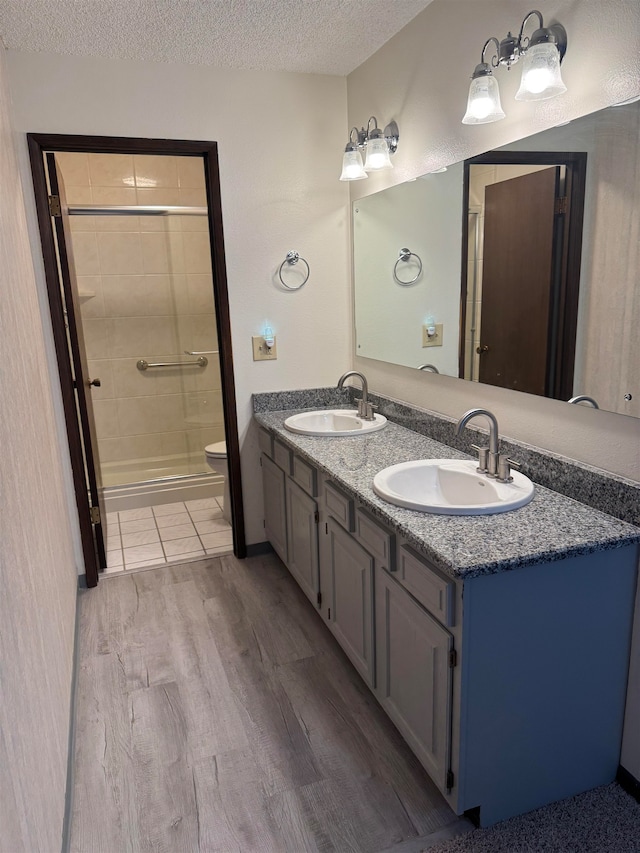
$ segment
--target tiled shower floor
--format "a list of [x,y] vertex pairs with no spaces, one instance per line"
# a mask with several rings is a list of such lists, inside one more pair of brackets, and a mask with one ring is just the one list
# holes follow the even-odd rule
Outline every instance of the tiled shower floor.
[[209,554],[223,554],[232,552],[232,528],[222,517],[222,499],[207,498],[115,512],[107,514],[107,566],[105,574],[176,562]]

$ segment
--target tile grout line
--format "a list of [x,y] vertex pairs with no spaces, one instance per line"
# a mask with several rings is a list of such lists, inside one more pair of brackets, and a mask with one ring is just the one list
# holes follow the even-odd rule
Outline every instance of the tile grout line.
[[[193,518],[192,513],[204,509],[215,509],[212,507],[197,507],[189,508],[186,502],[175,502],[178,504],[182,504],[181,508],[177,505],[175,515],[184,514],[188,516],[190,525],[193,527],[194,533],[188,537],[179,537],[182,538],[197,538],[203,557],[212,556],[220,552],[216,549],[209,552],[202,539],[202,535],[199,531],[196,525],[196,520]],[[163,556],[161,562],[158,562],[158,567],[174,562],[179,561],[181,557],[197,555],[197,552],[191,551],[182,554],[178,554],[170,556],[166,554],[165,543],[161,534],[161,529],[158,524],[158,518],[161,517],[154,512],[155,508],[161,506],[168,506],[161,504],[143,508],[142,509],[151,509],[151,516],[144,516],[147,518],[152,518],[154,523],[154,527],[148,529],[156,532]],[[127,519],[123,521],[120,518],[120,512],[117,512],[117,521],[113,522],[117,524],[117,529],[119,540],[119,548],[110,550],[119,550],[121,562],[121,566],[113,566],[115,574],[117,569],[125,572],[138,564],[134,563],[127,567],[126,563],[125,548],[123,541],[123,535],[121,524],[139,519]],[[222,507],[219,500],[213,498],[217,507],[217,511],[222,512]],[[219,548],[224,548],[228,546],[223,543]],[[165,530],[170,528],[174,525],[169,525]],[[180,540],[166,540],[167,542]],[[142,546],[129,546],[132,547],[144,547]],[[216,514],[216,518],[221,517]],[[152,568],[152,565],[147,568]],[[229,532],[231,532],[230,525]]]

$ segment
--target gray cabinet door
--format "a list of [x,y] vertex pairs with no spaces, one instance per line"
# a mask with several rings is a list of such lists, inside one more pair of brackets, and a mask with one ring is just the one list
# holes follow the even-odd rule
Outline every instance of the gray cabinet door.
[[373,590],[374,559],[336,522],[330,517],[327,524],[329,571],[329,625],[336,638],[356,668],[371,687],[375,686]]
[[450,653],[453,647],[453,637],[397,583],[379,567],[376,572],[376,622],[378,681],[377,693],[382,705],[434,780],[444,791],[447,787],[447,773],[450,768],[452,673],[450,665]]
[[318,604],[319,580],[317,502],[310,497],[291,479],[287,478],[286,483],[288,518],[287,532],[288,552],[287,566],[303,591],[316,607]]
[[265,531],[267,538],[280,558],[287,564],[286,502],[285,495],[285,474],[270,458],[263,454],[262,458],[265,525]]

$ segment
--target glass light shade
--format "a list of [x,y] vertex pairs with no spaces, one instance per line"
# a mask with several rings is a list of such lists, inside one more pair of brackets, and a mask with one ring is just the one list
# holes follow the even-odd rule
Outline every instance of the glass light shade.
[[462,124],[478,124],[494,122],[505,118],[505,114],[502,110],[498,84],[494,77],[489,74],[472,79],[469,90],[467,110],[462,120]]
[[344,181],[348,181],[364,179],[368,177],[364,169],[361,155],[358,150],[348,150],[344,152],[342,172],[339,180]]
[[560,65],[560,55],[557,46],[550,42],[546,42],[530,46],[523,58],[522,75],[520,87],[515,97],[516,100],[543,100],[561,94],[567,90],[561,76]]
[[393,167],[390,158],[388,145],[384,137],[378,137],[370,138],[367,143],[367,147],[365,163],[364,167],[365,171],[375,171]]

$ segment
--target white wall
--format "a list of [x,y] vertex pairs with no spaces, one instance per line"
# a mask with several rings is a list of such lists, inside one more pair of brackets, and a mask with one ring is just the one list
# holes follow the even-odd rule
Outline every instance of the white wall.
[[[486,38],[516,29],[531,6],[520,0],[508,4],[494,0],[437,0],[348,77],[349,125],[362,125],[373,113],[381,126],[395,118],[401,131],[393,172],[383,172],[350,185],[352,200],[416,176],[596,110],[640,92],[640,5],[634,0],[589,1],[578,3],[567,0],[544,0],[538,6],[547,22],[560,21],[568,31],[568,49],[562,68],[568,91],[559,98],[532,104],[513,100],[518,83],[518,69],[497,72],[506,119],[497,123],[473,127],[460,124],[465,109],[469,79]],[[373,390],[456,417],[473,405],[483,404],[496,413],[503,434],[640,481],[640,419],[568,406],[559,402],[487,386],[478,387],[461,381],[356,357],[356,367],[364,371]]]
[[[351,361],[350,338],[351,318],[348,272],[348,188],[337,180],[346,138],[346,84],[344,78],[303,74],[243,72],[194,66],[177,66],[9,52],[9,69],[18,131],[205,140],[218,141],[242,465],[248,543],[263,541],[262,506],[257,450],[250,425],[252,392],[334,384]],[[312,272],[306,286],[298,292],[285,292],[274,283],[278,268],[289,249],[297,250],[309,263]],[[278,361],[253,363],[250,336],[259,334],[268,320],[277,337]],[[37,232],[31,228],[35,256],[39,252]],[[39,286],[44,287],[38,261]]]
[[0,663],[0,849],[9,851],[55,851],[61,848],[65,793],[77,580],[74,547],[65,497],[65,474],[60,459],[43,328],[41,324],[21,186],[11,129],[4,51],[0,51],[0,384]]

